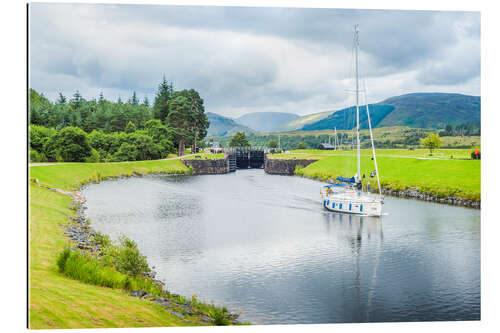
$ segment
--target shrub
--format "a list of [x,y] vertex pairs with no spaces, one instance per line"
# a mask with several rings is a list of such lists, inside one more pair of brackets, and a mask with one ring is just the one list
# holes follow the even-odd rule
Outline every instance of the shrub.
[[104,253],[103,262],[105,265],[112,266],[122,273],[131,275],[132,276],[143,275],[146,273],[150,272],[146,257],[140,254],[140,253],[135,242],[130,239],[122,236],[119,240],[119,245],[109,246],[104,248],[103,255]]
[[229,324],[229,322],[227,318],[229,313],[226,307],[218,308],[214,306],[213,307],[210,311],[210,317],[211,317],[214,324],[218,326],[224,326]]
[[30,161],[33,162],[46,162],[47,160],[46,156],[42,153],[44,152],[39,152],[33,149],[30,149]]
[[53,136],[45,143],[44,148],[49,159],[54,160],[70,162],[83,162],[87,158],[91,156],[91,148],[85,132],[81,129],[77,127],[66,127]]
[[112,160],[117,162],[124,161],[134,161],[136,160],[139,153],[136,147],[132,144],[125,142],[123,143],[122,143],[118,150],[113,156]]
[[71,278],[87,283],[112,288],[118,288],[130,291],[135,290],[143,290],[155,296],[159,296],[165,294],[160,286],[154,284],[152,280],[148,278],[128,276],[107,266],[98,258],[72,251],[67,247],[58,255],[57,263],[60,272]]
[[71,253],[71,250],[67,247],[65,247],[65,248],[59,255],[57,259],[57,263],[59,270],[59,272],[64,272],[67,260],[69,257]]
[[111,246],[111,240],[109,236],[101,233],[99,232],[97,232],[94,236],[92,240],[93,244],[102,247],[100,248],[105,248]]
[[50,137],[54,135],[55,131],[54,129],[50,129],[42,126],[34,125],[30,125],[29,128],[29,142],[30,148],[31,148],[39,152],[43,152],[43,147],[45,143]]
[[100,155],[98,151],[93,148],[91,148],[91,155],[85,159],[85,162],[90,163],[96,163],[100,162]]

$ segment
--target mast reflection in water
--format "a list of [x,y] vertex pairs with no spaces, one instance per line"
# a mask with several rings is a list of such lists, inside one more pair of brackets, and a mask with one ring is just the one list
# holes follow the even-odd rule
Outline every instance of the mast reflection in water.
[[391,214],[379,218],[337,214],[323,209],[319,200],[318,182],[303,178],[267,175],[261,170],[240,170],[227,175],[182,177],[155,176],[108,181],[89,186],[84,190],[93,227],[117,238],[121,233],[134,239],[171,291],[188,296],[195,294],[204,300],[242,312],[240,319],[263,324],[451,320],[480,320],[480,211],[426,202],[386,197],[384,210]]

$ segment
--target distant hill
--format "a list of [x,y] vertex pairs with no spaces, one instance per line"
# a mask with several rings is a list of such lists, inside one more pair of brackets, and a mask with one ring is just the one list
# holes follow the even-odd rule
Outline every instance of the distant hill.
[[232,136],[239,131],[245,132],[246,134],[255,133],[256,131],[252,129],[237,123],[236,121],[230,118],[219,115],[215,113],[207,112],[207,116],[210,123],[207,133],[208,136],[223,136],[228,135]]
[[336,111],[333,110],[329,110],[331,111],[325,111],[317,113],[301,116],[283,125],[280,129],[282,131],[288,131],[297,130],[301,129],[306,125],[317,122],[327,117],[334,112]]
[[270,132],[279,130],[286,124],[301,117],[298,116],[298,115],[290,113],[276,112],[252,112],[244,115],[236,119],[237,122],[243,125],[254,129],[259,132]]
[[414,93],[388,98],[380,104],[394,105],[395,110],[386,116],[379,124],[380,127],[393,126],[406,126],[424,128],[443,128],[448,124],[455,125],[468,122],[480,122],[480,114],[481,102],[479,96],[472,96],[459,94],[439,93]]
[[[337,111],[325,118],[317,122],[303,126],[303,130],[307,131],[329,129],[335,129],[341,130],[352,129],[356,125],[355,111],[355,107],[351,107]],[[371,125],[373,128],[378,126],[381,121],[389,114],[394,111],[394,106],[388,105],[370,104],[369,106]],[[360,108],[360,128],[365,129],[369,128],[367,119],[366,106]]]
[[[470,122],[480,122],[480,97],[457,94],[439,93],[413,93],[389,98],[377,104],[370,105],[370,116],[372,123],[372,127],[407,126],[415,128],[443,128],[448,124],[455,125]],[[321,120],[303,126],[302,129],[307,131],[312,130],[332,129],[336,127],[339,129],[353,128],[354,107],[336,111],[336,112]],[[367,128],[366,115],[365,107],[360,110],[360,128]]]

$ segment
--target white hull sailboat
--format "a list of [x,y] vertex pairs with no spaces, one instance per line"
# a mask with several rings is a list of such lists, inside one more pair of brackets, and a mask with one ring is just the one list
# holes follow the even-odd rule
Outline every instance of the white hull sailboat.
[[356,130],[357,152],[357,172],[355,176],[350,178],[338,177],[338,183],[324,186],[321,192],[324,208],[331,211],[372,216],[382,216],[382,207],[383,201],[373,139],[368,103],[366,101],[366,86],[364,90],[365,102],[369,129],[375,170],[371,173],[371,177],[376,175],[379,191],[379,195],[362,192],[363,187],[360,168],[359,109],[359,95],[360,91],[359,86],[359,61],[358,57],[359,51],[359,32],[358,27],[356,24],[354,41],[355,45],[355,67],[356,85],[355,89],[356,97]]

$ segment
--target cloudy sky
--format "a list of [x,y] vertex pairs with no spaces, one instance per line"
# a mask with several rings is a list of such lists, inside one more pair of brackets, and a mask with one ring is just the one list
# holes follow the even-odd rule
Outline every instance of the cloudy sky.
[[366,81],[369,102],[377,102],[392,96],[414,92],[454,92],[480,96],[480,14],[476,12],[456,12],[283,8],[162,6],[142,5],[48,4],[32,3],[30,15],[30,86],[54,101],[60,91],[69,97],[78,89],[85,98],[97,97],[101,90],[107,99],[116,100],[119,96],[126,101],[135,90],[141,99],[147,95],[151,102],[164,74],[177,90],[191,88],[198,90],[205,101],[206,111],[234,117],[250,112],[275,111],[304,114],[346,107],[352,103],[353,44],[353,24],[360,24],[361,72]]

